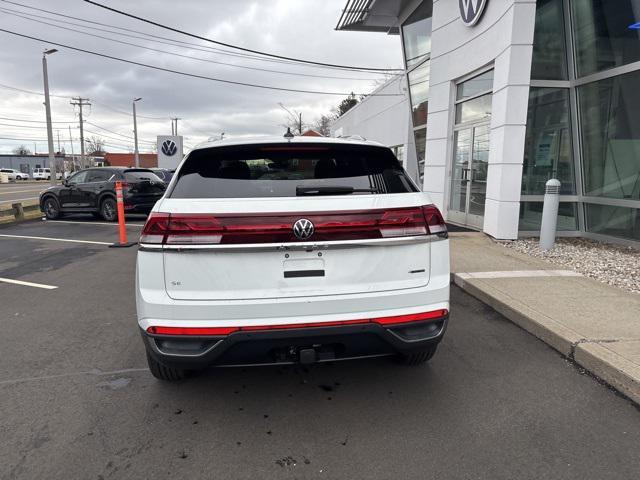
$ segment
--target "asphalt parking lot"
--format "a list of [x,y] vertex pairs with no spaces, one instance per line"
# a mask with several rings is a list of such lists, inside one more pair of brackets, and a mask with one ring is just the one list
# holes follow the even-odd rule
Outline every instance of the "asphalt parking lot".
[[39,193],[50,186],[49,182],[15,182],[17,183],[0,184],[0,205],[9,205],[14,202],[20,202],[37,201],[39,197]]
[[[179,478],[478,479],[637,479],[640,474],[640,411],[625,399],[585,374],[538,340],[460,290],[453,288],[450,327],[437,355],[427,367],[401,367],[386,359],[307,367],[214,369],[179,383],[169,384],[156,381],[147,370],[143,348],[136,327],[134,290],[135,248],[108,249],[117,238],[117,225],[93,221],[90,217],[78,217],[59,222],[32,221],[0,228],[0,478]],[[137,237],[144,219],[132,219],[127,229],[130,237]]]

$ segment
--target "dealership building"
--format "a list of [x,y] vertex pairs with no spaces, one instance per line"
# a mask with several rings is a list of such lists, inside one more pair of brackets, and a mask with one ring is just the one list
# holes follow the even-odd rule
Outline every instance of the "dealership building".
[[348,0],[336,29],[400,35],[406,74],[393,78],[333,123],[332,135],[361,135],[392,147],[407,169],[445,214],[448,221],[482,231],[498,239],[512,239],[539,232],[545,184],[552,177],[561,181],[558,227],[561,235],[640,243],[640,0]]

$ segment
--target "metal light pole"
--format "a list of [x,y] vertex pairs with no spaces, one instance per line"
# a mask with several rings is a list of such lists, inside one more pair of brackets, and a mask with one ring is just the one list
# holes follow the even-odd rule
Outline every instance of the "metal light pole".
[[143,98],[139,97],[134,99],[132,103],[133,107],[133,112],[134,134],[134,150],[135,168],[139,168],[140,164],[139,159],[138,140],[137,131],[136,106],[136,102]]
[[48,49],[43,52],[42,60],[43,72],[45,103],[46,117],[48,141],[50,177],[51,186],[57,184],[57,171],[55,161],[53,137],[51,115],[48,78],[47,61],[46,56],[57,52],[57,49]]

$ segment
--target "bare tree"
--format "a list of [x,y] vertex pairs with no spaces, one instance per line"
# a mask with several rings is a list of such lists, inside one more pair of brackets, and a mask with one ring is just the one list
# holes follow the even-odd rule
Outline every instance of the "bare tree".
[[314,124],[314,128],[317,132],[326,137],[330,136],[331,133],[330,128],[331,123],[334,117],[327,115],[322,114],[318,119],[317,118]]
[[106,153],[105,148],[105,141],[101,138],[95,136],[91,136],[91,137],[85,140],[85,144],[86,154],[92,156],[102,156]]
[[31,155],[32,153],[25,145],[21,145],[13,149],[13,153],[16,155]]

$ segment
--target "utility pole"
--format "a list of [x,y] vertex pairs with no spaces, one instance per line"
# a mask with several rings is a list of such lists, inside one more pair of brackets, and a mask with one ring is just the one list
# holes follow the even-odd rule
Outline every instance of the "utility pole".
[[81,154],[80,165],[81,168],[86,168],[84,145],[83,122],[83,106],[90,106],[89,99],[78,96],[79,97],[73,97],[71,105],[79,107],[80,139]]
[[48,49],[43,52],[42,60],[45,102],[46,117],[48,141],[50,177],[50,181],[52,186],[56,184],[57,179],[53,140],[51,113],[48,78],[47,61],[46,56],[57,52],[57,49]]
[[172,135],[178,136],[178,119],[179,121],[180,117],[173,117],[171,118],[172,122]]
[[72,171],[76,171],[75,157],[73,144],[73,140],[71,131],[71,127],[70,125],[68,126],[69,132],[70,144],[71,148],[72,158]]
[[60,153],[62,151],[60,145],[60,133],[58,129],[57,132],[57,142],[58,148],[57,152]]
[[136,103],[143,98],[139,97],[134,99],[132,103],[133,109],[134,138],[134,151],[135,167],[138,168],[140,167],[139,157],[138,142],[137,130],[136,107]]

